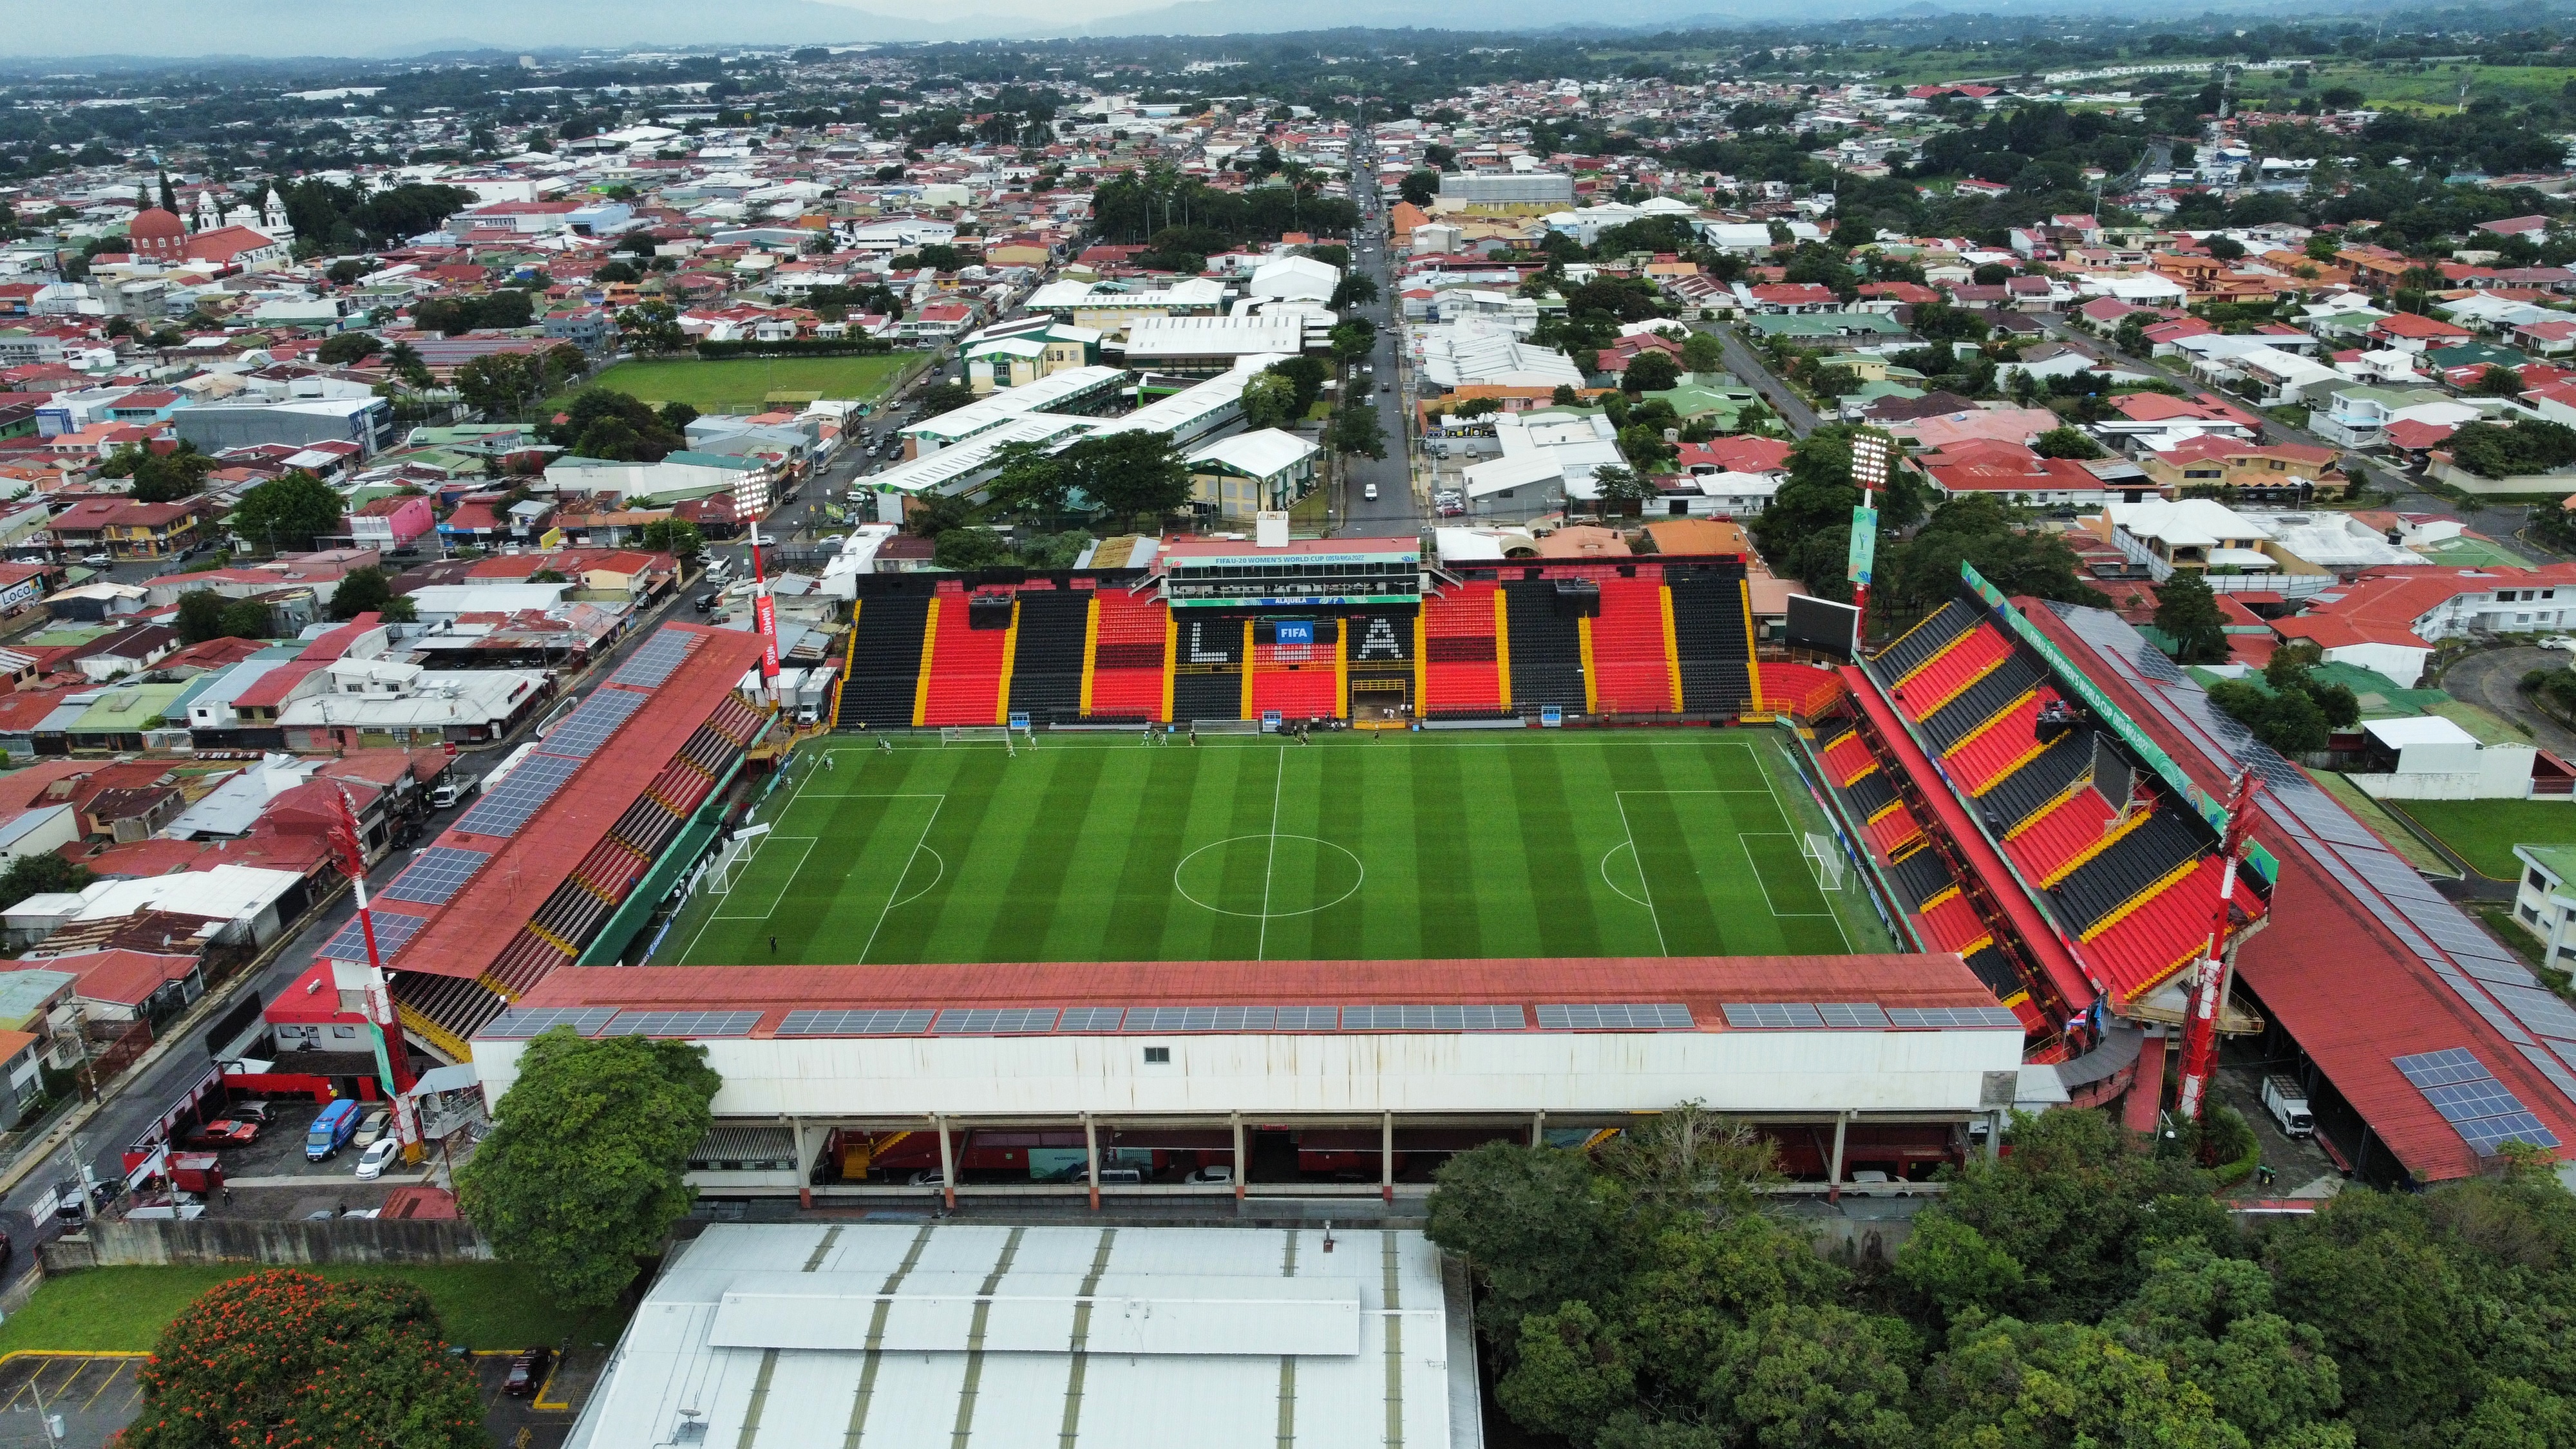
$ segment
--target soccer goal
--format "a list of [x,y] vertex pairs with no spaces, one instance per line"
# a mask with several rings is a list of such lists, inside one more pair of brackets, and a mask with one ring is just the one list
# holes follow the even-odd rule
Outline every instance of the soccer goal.
[[1202,735],[1258,735],[1263,731],[1260,720],[1227,719],[1198,719],[1190,722],[1188,728]]
[[1013,731],[1004,726],[944,726],[941,731],[942,745],[1004,743],[1007,752],[1015,754],[1016,750],[1012,739]]
[[1812,862],[1820,888],[1826,891],[1840,891],[1844,884],[1846,861],[1838,840],[1830,834],[1810,833],[1804,835],[1802,853]]
[[772,829],[768,823],[744,826],[723,844],[712,861],[698,877],[697,888],[702,894],[728,895],[736,867],[745,863]]

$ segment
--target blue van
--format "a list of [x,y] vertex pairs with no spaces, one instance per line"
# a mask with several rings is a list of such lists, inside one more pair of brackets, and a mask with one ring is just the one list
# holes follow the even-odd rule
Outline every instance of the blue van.
[[330,1158],[354,1136],[360,1117],[360,1103],[355,1099],[343,1098],[332,1101],[315,1119],[308,1133],[304,1151],[309,1161],[320,1162]]

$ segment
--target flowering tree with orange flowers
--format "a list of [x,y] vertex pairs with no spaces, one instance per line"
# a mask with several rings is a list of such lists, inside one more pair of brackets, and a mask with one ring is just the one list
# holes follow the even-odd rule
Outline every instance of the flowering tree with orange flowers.
[[163,1332],[153,1356],[139,1374],[143,1411],[120,1440],[125,1449],[480,1449],[487,1444],[474,1377],[465,1359],[448,1352],[435,1311],[419,1288],[391,1280],[333,1281],[299,1271],[270,1271],[235,1279],[206,1292]]

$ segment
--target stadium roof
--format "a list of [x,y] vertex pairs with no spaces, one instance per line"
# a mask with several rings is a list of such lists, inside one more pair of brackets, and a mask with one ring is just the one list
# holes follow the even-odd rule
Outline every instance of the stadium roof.
[[[401,971],[468,977],[482,975],[545,899],[608,834],[612,826],[761,656],[761,639],[753,632],[671,624],[657,633],[699,636],[702,644],[648,692],[650,702],[617,724],[554,794],[508,837],[448,829],[433,845],[489,854],[466,887],[427,912],[427,922],[391,960]],[[622,685],[602,684],[596,695]],[[459,822],[477,818],[470,809]]]
[[586,1008],[761,1013],[749,1036],[772,1035],[790,1009],[1087,1006],[1679,1003],[1688,1006],[1699,1030],[1726,1030],[1729,1003],[1873,1003],[1886,1008],[1993,1008],[1995,996],[1954,953],[1918,955],[1422,960],[1218,961],[982,964],[570,967],[554,970],[514,1004],[521,1009]]
[[[2228,772],[2252,763],[2267,787],[2255,799],[2263,818],[2256,838],[2280,860],[2269,929],[2246,940],[2237,958],[2240,978],[2365,1121],[2371,1134],[2411,1172],[2431,1180],[2473,1176],[2480,1163],[2462,1136],[2395,1064],[2398,1057],[2464,1046],[2559,1139],[2562,1158],[2576,1145],[2576,1103],[2560,1081],[2569,1070],[2498,1005],[2522,1001],[2509,975],[2530,976],[2515,963],[2462,954],[2476,944],[2503,955],[2479,929],[2398,862],[2366,827],[2269,750],[2220,730],[2202,692],[2115,615],[2076,609],[2066,618],[2044,605],[2016,601],[2205,791],[2223,796]],[[2435,935],[2415,922],[2456,916],[2457,930]],[[2142,681],[2157,678],[2156,700]],[[2296,792],[2297,814],[2282,791]],[[2555,1045],[2576,1056],[2573,1041]]]

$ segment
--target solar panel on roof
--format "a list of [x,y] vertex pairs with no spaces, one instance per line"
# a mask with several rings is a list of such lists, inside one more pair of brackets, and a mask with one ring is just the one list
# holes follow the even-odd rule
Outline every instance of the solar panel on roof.
[[1055,1027],[1058,1032],[1094,1032],[1113,1033],[1119,1030],[1126,1013],[1123,1007],[1077,1007],[1064,1009]]
[[649,700],[647,695],[619,690],[598,690],[547,733],[538,747],[539,753],[585,760],[606,742],[621,726]]
[[451,900],[489,858],[489,853],[453,847],[432,847],[423,851],[384,891],[381,898],[435,906]]
[[1902,1028],[1922,1028],[2019,1027],[2020,1019],[2007,1007],[1887,1008],[1887,1014],[1891,1025]]
[[1523,1009],[1516,1005],[1472,1005],[1438,1004],[1406,1005],[1377,1004],[1344,1006],[1341,1010],[1341,1031],[1472,1031],[1521,1030],[1527,1025]]
[[2421,1089],[2492,1077],[2490,1073],[2467,1048],[2451,1048],[2438,1051],[2394,1058],[2392,1063],[2410,1083]]
[[763,1013],[755,1010],[621,1010],[601,1034],[608,1036],[633,1035],[666,1038],[708,1039],[746,1036],[757,1024]]
[[1230,1032],[1269,1031],[1274,1029],[1278,1009],[1266,1006],[1187,1006],[1183,1007],[1132,1007],[1125,1010],[1123,1028],[1128,1033],[1153,1032]]
[[2446,1120],[2456,1124],[2521,1110],[2521,1105],[2503,1085],[2491,1078],[2422,1089],[2425,1097]]
[[917,1035],[927,1030],[935,1013],[929,1009],[862,1009],[802,1010],[788,1012],[777,1032],[779,1036],[844,1036]]
[[584,1037],[595,1035],[617,1014],[613,1008],[514,1008],[504,1011],[476,1035],[497,1039],[527,1039],[558,1026],[567,1026]]
[[2507,1115],[2457,1125],[2461,1136],[2481,1156],[2494,1156],[2506,1142],[2522,1142],[2536,1147],[2556,1148],[2560,1139],[2535,1116],[2526,1111],[2518,1111]]
[[1723,1003],[1722,1009],[1729,1025],[1738,1029],[1770,1029],[1821,1028],[1825,1023],[1814,1005],[1802,1003]]
[[[374,933],[380,957],[389,960],[427,924],[424,918],[388,911],[372,912]],[[317,954],[328,958],[362,962],[368,959],[365,939],[360,919],[353,915]]]
[[1887,1013],[1874,1003],[1817,1003],[1817,1009],[1826,1026],[1837,1028],[1880,1028],[1890,1025]]
[[1285,1032],[1330,1032],[1339,1029],[1340,1009],[1330,1005],[1286,1006],[1274,1008],[1273,1030]]
[[684,632],[665,630],[643,644],[610,676],[612,684],[648,689],[661,686],[700,644],[700,636]]
[[512,836],[563,787],[583,762],[539,753],[528,755],[456,822],[455,828],[461,832],[500,837]]
[[1541,1004],[1534,1008],[1540,1030],[1690,1030],[1696,1025],[1686,1005],[1675,1003],[1578,1003],[1570,1004]]
[[938,1034],[994,1034],[1043,1033],[1053,1030],[1060,1013],[1058,1008],[951,1008],[938,1011],[931,1030]]

